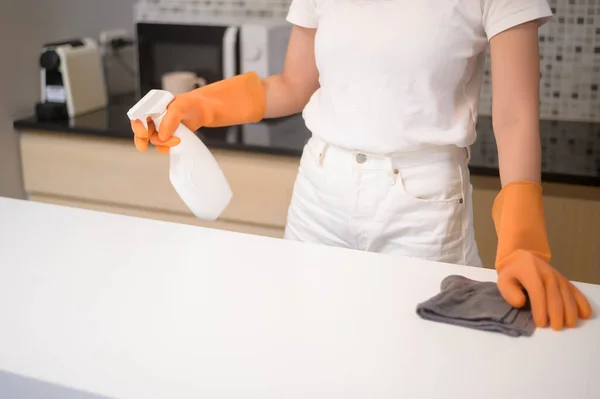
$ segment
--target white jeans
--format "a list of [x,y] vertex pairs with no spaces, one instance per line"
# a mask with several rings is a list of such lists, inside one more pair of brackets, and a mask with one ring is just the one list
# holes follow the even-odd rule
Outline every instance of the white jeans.
[[333,147],[313,136],[304,149],[289,211],[285,235],[287,239],[382,253],[394,253],[417,258],[464,265],[482,266],[473,233],[472,188],[469,178],[467,149],[452,146],[423,151],[391,155],[367,154]]

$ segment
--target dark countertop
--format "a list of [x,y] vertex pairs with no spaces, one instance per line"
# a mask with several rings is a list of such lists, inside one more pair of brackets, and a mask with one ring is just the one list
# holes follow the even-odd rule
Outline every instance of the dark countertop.
[[[542,181],[600,187],[600,123],[567,122],[563,121],[544,121],[540,122],[543,152],[542,171]],[[200,136],[208,147],[213,148],[278,155],[300,156],[304,145],[310,136],[300,115],[274,120],[270,120],[255,124],[215,129],[204,129]],[[126,113],[135,102],[132,97],[112,98],[110,105],[105,109],[77,117],[71,120],[48,122],[31,117],[14,121],[15,129],[61,132],[119,138],[132,140],[132,134]],[[478,121],[478,139],[472,147],[472,158],[469,166],[472,175],[499,176],[496,146],[490,117],[480,117]]]

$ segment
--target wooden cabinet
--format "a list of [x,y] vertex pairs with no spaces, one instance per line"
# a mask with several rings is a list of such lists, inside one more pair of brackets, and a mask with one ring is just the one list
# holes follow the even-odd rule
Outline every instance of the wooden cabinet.
[[152,150],[142,154],[138,153],[130,143],[124,140],[42,132],[25,132],[21,139],[21,147],[25,188],[30,195],[31,199],[123,214],[225,229],[235,231],[278,237],[282,236],[299,161],[297,158],[260,155],[250,153],[226,151],[213,151],[232,187],[234,198],[219,220],[214,222],[204,222],[196,219],[177,195],[169,181],[169,158]]
[[[170,184],[168,176],[168,157],[151,150],[144,154],[138,153],[130,142],[124,140],[45,132],[25,131],[21,139],[21,148],[25,186],[32,200],[179,223],[191,224],[239,232],[282,238],[287,214],[299,162],[299,158],[220,150],[213,151],[232,187],[234,198],[219,220],[212,222],[198,221],[187,209]],[[572,280],[600,283],[600,188],[545,184],[545,208],[550,241],[553,252],[553,264]],[[493,201],[500,187],[498,178],[473,176],[475,225],[476,237],[482,259],[486,265],[493,266],[497,240],[490,215]]]

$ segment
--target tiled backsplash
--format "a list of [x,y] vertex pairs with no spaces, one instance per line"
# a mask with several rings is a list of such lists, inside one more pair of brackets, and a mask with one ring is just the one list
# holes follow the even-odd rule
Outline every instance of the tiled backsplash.
[[[541,105],[540,110],[542,119],[586,121],[600,123],[600,0],[549,0],[555,18],[540,29],[541,85]],[[489,54],[488,54],[485,80],[480,105],[480,115],[491,115],[491,87],[489,71]]]
[[149,21],[158,19],[176,22],[182,21],[191,22],[195,18],[202,17],[264,19],[270,20],[273,19],[283,20],[287,14],[291,0],[138,0],[135,7],[135,19]]
[[[540,124],[542,149],[542,170],[546,173],[553,173],[586,176],[600,176],[600,124],[550,120],[542,120]],[[491,117],[479,117],[478,126],[478,138],[472,149],[471,166],[490,167],[498,167],[498,157],[496,143],[493,131]]]

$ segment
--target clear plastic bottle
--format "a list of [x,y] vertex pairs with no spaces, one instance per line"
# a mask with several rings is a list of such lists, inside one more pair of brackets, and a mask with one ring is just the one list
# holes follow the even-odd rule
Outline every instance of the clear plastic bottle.
[[[213,155],[200,139],[181,123],[173,135],[181,140],[180,144],[170,149],[170,181],[175,190],[185,204],[197,218],[204,220],[216,220],[228,205],[232,197],[232,192],[229,184],[224,174]],[[131,108],[127,114],[130,120],[139,120],[147,127],[147,116],[151,117],[158,130],[162,119],[166,113],[167,107],[174,97],[170,92],[159,90],[150,90],[135,106]]]

